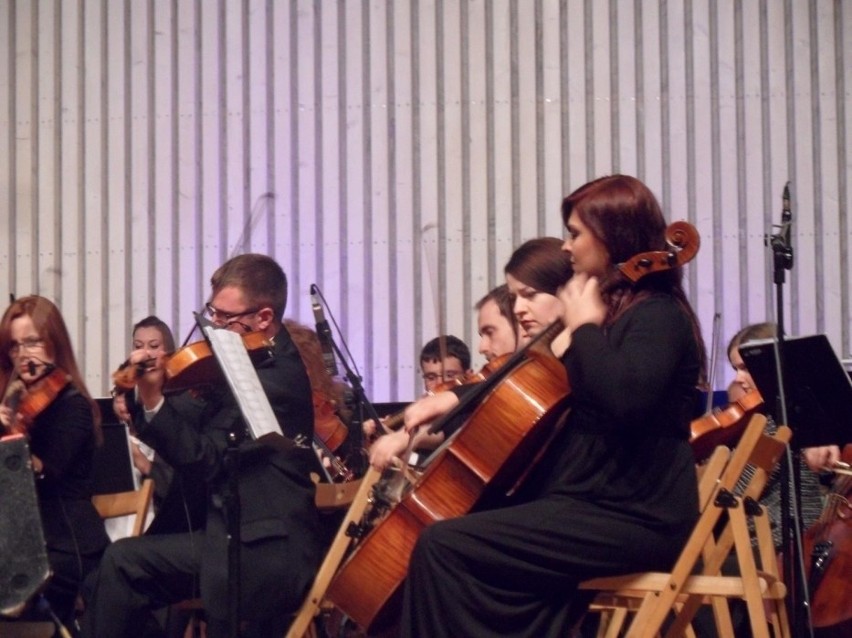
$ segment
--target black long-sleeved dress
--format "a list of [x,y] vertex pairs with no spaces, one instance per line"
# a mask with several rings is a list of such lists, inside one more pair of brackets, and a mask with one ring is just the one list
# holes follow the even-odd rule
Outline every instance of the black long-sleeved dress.
[[43,462],[43,472],[36,482],[36,489],[49,562],[53,573],[45,594],[55,613],[66,623],[73,617],[74,605],[79,585],[90,571],[95,568],[100,557],[109,542],[102,520],[92,504],[92,488],[91,475],[95,441],[94,424],[91,404],[69,384],[52,403],[38,415],[29,429],[30,451]]
[[690,417],[699,373],[699,352],[689,317],[673,298],[659,294],[637,303],[605,331],[589,323],[578,328],[563,359],[572,388],[572,408],[566,424],[528,480],[523,502],[434,524],[422,533],[413,554],[403,600],[402,635],[419,637],[460,636],[564,636],[574,620],[571,602],[578,582],[589,577],[671,567],[698,516],[694,462],[688,439]]

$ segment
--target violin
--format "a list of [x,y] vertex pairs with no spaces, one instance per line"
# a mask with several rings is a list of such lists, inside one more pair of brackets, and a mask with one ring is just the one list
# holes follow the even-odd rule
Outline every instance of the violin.
[[354,473],[335,453],[348,435],[348,429],[338,415],[333,401],[320,391],[313,391],[314,421],[314,445],[318,450],[323,458],[328,459],[331,478],[334,482],[348,482],[354,478]]
[[690,441],[696,462],[700,462],[707,458],[718,445],[730,445],[735,443],[742,434],[749,420],[750,416],[763,406],[763,400],[759,392],[752,390],[723,408],[718,408],[705,415],[694,420],[690,424]]
[[13,422],[8,429],[13,433],[25,434],[38,415],[46,409],[59,395],[70,382],[70,377],[66,372],[59,368],[54,367],[51,371],[27,387],[22,384],[9,394],[4,402],[16,416]]
[[150,358],[133,365],[127,360],[119,366],[117,370],[112,374],[114,384],[113,395],[117,392],[125,392],[134,388],[138,380],[147,372],[154,369],[157,359],[155,358]]
[[666,229],[665,237],[669,250],[643,252],[635,255],[625,262],[617,265],[622,274],[635,283],[645,275],[670,269],[681,266],[693,259],[699,250],[700,244],[700,236],[696,228],[691,224],[685,221],[672,222]]
[[[163,389],[163,394],[180,392],[186,390],[220,383],[224,381],[219,365],[207,341],[203,340],[189,344],[179,349],[171,356],[167,360],[164,367],[166,379]],[[252,361],[256,364],[272,356],[272,343],[263,332],[257,331],[242,335],[243,343],[247,350]]]

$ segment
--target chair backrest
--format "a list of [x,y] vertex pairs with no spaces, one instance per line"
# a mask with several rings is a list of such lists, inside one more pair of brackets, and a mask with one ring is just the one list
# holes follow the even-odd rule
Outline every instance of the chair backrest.
[[92,501],[101,518],[105,519],[135,514],[136,516],[131,536],[138,536],[142,533],[151,503],[153,495],[154,483],[152,479],[146,477],[138,490],[129,491],[110,494],[97,494],[92,497]]
[[317,484],[316,501],[319,509],[339,509],[348,508],[335,536],[319,568],[311,588],[308,592],[287,633],[284,638],[304,638],[311,635],[311,627],[314,616],[318,613],[329,584],[345,555],[352,540],[349,533],[350,526],[359,523],[370,505],[373,487],[382,475],[370,466],[361,479],[343,484]]

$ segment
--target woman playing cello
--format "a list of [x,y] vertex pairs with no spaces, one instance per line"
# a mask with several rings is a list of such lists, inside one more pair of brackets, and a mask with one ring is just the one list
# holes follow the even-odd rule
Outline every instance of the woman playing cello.
[[515,499],[509,506],[436,523],[422,533],[413,553],[403,600],[402,633],[406,636],[565,636],[586,602],[571,593],[580,580],[597,576],[671,567],[698,516],[693,454],[688,443],[690,415],[705,358],[697,320],[685,297],[679,268],[653,273],[631,284],[617,269],[618,264],[641,252],[664,249],[666,224],[657,201],[645,185],[633,178],[615,175],[590,182],[563,200],[562,213],[569,235],[563,247],[573,262],[574,276],[558,293],[564,305],[562,318],[571,339],[561,358],[572,387],[573,404],[565,424]]
[[[27,296],[13,302],[0,320],[0,391],[5,400],[0,410],[0,420],[6,432],[24,432],[29,441],[39,506],[52,578],[44,594],[53,611],[66,627],[73,621],[74,605],[79,584],[95,566],[109,541],[102,521],[92,504],[91,472],[94,449],[100,434],[100,415],[83,382],[73,354],[66,326],[57,307],[47,299],[39,296]],[[36,401],[40,402],[39,411],[27,409]]]
[[[516,347],[522,347],[531,338],[536,336],[559,318],[563,309],[561,300],[556,296],[557,290],[572,274],[569,256],[561,249],[562,241],[552,236],[528,240],[515,250],[504,268],[507,292],[511,299],[512,309],[520,334],[513,341],[513,349],[508,351],[500,350],[495,355],[510,355]],[[451,409],[457,401],[455,394],[449,390],[428,395],[411,404],[406,410],[406,421],[420,420],[421,413],[430,419],[443,415]],[[393,458],[403,452],[409,444],[409,436],[401,430],[378,440],[370,450],[370,462],[376,469],[383,470],[390,464]],[[450,427],[444,429],[443,434],[448,436],[463,423],[463,419],[455,419]],[[459,386],[454,392],[465,393],[471,386]],[[432,445],[437,445],[444,437],[439,435]]]

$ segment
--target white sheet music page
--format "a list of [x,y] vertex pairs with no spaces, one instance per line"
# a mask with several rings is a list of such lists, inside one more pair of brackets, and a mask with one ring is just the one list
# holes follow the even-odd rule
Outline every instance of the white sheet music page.
[[229,385],[236,398],[254,439],[269,433],[283,434],[266,395],[240,335],[231,331],[208,326],[203,329],[209,340],[213,351],[223,370]]

